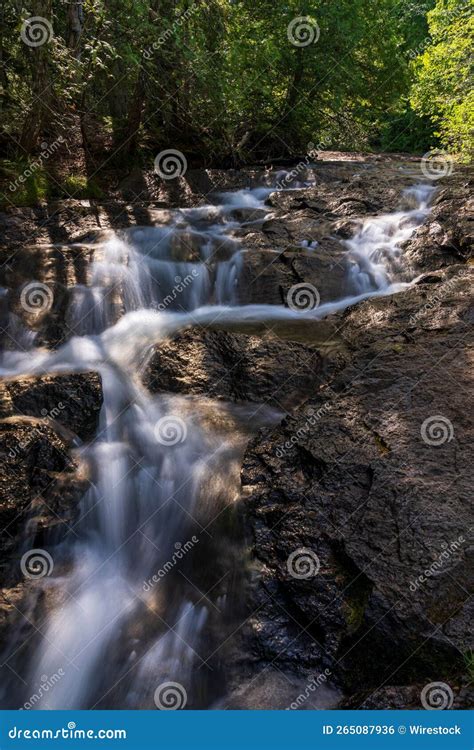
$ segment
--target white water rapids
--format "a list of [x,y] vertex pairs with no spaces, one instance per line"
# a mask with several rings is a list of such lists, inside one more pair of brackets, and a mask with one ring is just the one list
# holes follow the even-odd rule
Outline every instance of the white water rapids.
[[[4,686],[7,705],[13,694],[18,708],[45,679],[60,675],[35,704],[36,709],[151,708],[159,685],[170,681],[184,688],[189,708],[208,708],[225,693],[225,643],[232,626],[232,589],[226,569],[233,565],[234,543],[226,541],[221,522],[238,496],[240,461],[249,433],[280,418],[275,411],[255,405],[229,405],[181,396],[151,395],[141,383],[141,373],[155,345],[188,327],[239,327],[240,332],[261,321],[321,319],[367,297],[402,291],[408,284],[400,246],[426,217],[432,187],[419,185],[405,191],[415,207],[366,220],[353,238],[346,241],[349,296],[303,312],[268,304],[239,305],[237,284],[242,266],[245,239],[234,232],[247,222],[257,225],[270,211],[265,205],[271,186],[220,194],[218,204],[176,211],[167,226],[136,227],[116,235],[97,246],[89,284],[73,289],[67,322],[75,334],[56,351],[37,350],[5,352],[2,362],[2,376],[97,370],[102,377],[103,403],[98,432],[93,442],[79,449],[80,459],[88,466],[90,486],[81,503],[79,520],[61,543],[48,549],[55,562],[55,574],[32,585],[29,614],[39,632],[19,631],[10,645],[10,663],[25,637],[31,638],[31,648],[16,666],[27,684],[23,688]],[[196,574],[200,567],[216,568],[215,574]]]

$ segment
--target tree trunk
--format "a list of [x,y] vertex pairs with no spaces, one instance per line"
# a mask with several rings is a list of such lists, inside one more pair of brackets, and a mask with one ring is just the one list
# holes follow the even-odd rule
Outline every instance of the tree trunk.
[[84,17],[82,0],[72,0],[69,5],[68,18],[68,46],[73,52],[75,58],[79,61],[81,56],[80,41],[82,32]]
[[[50,123],[52,113],[49,105],[52,101],[51,85],[49,63],[50,57],[49,42],[46,41],[38,46],[29,46],[23,42],[30,64],[31,74],[31,87],[32,103],[26,115],[20,138],[20,147],[29,154],[33,151],[43,130]],[[51,0],[32,0],[31,5],[31,16],[38,16],[51,22]]]
[[138,75],[135,85],[129,108],[126,125],[123,136],[123,145],[121,149],[121,156],[126,156],[130,157],[136,154],[137,149],[139,133],[145,102],[145,73],[143,69],[140,69]]
[[297,104],[300,85],[302,81],[304,72],[304,50],[300,48],[295,51],[295,67],[292,78],[288,87],[282,118],[284,122],[291,121],[291,115],[293,110]]

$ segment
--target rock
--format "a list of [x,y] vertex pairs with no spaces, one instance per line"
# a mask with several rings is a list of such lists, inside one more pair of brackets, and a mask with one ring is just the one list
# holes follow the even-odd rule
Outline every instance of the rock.
[[[329,384],[277,427],[263,431],[249,446],[242,471],[246,518],[256,559],[257,574],[246,637],[250,665],[272,662],[281,670],[301,675],[328,667],[349,696],[363,685],[372,692],[387,684],[405,686],[437,680],[455,684],[466,670],[464,653],[474,646],[468,627],[473,615],[468,593],[473,591],[473,530],[468,471],[473,431],[466,412],[465,394],[469,392],[468,324],[471,319],[469,269],[456,265],[441,274],[442,282],[421,284],[400,295],[368,301],[345,312],[343,319],[348,354],[330,375]],[[291,554],[301,557],[307,568],[291,568]],[[379,707],[390,707],[390,697],[381,697]],[[308,571],[316,574],[306,578],[291,574]]]
[[54,528],[56,539],[67,531],[77,515],[77,505],[86,487],[85,480],[71,451],[81,441],[91,439],[97,430],[102,398],[100,378],[96,373],[75,373],[69,374],[23,377],[3,382],[0,392],[0,449],[4,467],[0,480],[0,521],[4,530],[2,552],[3,565],[10,570],[12,554],[26,545],[41,545]]
[[[3,469],[0,478],[0,523],[2,530],[0,573],[2,584],[0,591],[0,635],[5,643],[12,630],[18,634],[20,649],[22,640],[26,641],[34,635],[31,606],[39,589],[30,598],[29,591],[32,581],[25,575],[21,567],[22,557],[32,550],[39,550],[46,567],[50,569],[50,563],[45,556],[48,547],[60,542],[68,533],[74,534],[74,525],[79,515],[79,503],[88,485],[86,474],[71,454],[71,444],[65,437],[60,435],[42,420],[25,417],[7,417],[0,420],[0,453]],[[50,557],[53,569],[60,561],[56,558]]]
[[283,252],[267,251],[260,249],[256,254],[252,249],[243,254],[243,265],[238,284],[238,293],[241,304],[260,303],[286,305],[289,291],[294,285],[305,282],[316,288],[319,294],[321,303],[331,301],[340,296],[346,285],[347,268],[345,258],[345,249],[338,241],[325,238],[314,251],[288,249]]
[[403,249],[408,259],[414,268],[419,271],[432,271],[465,261],[472,256],[472,249],[474,245],[474,237],[473,214],[474,204],[468,186],[456,184],[449,189],[442,190],[434,199],[432,211],[426,223],[419,227],[411,238],[404,244]]
[[240,208],[232,209],[228,214],[233,220],[244,223],[251,223],[259,221],[264,219],[268,212],[266,209],[246,207]]
[[165,391],[202,395],[233,401],[264,403],[278,408],[289,409],[316,390],[322,368],[322,358],[315,346],[290,341],[217,331],[198,331],[185,332],[158,347],[151,360],[145,378],[146,385],[154,392]]
[[336,690],[329,685],[325,672],[320,675],[315,674],[309,681],[296,678],[290,674],[285,674],[271,667],[265,669],[252,679],[244,682],[236,687],[226,699],[224,707],[228,710],[236,709],[243,710],[251,710],[258,706],[260,710],[324,710],[337,708],[340,696]]
[[22,573],[20,566],[21,552],[58,543],[66,533],[74,533],[72,528],[78,517],[79,503],[88,485],[85,469],[71,453],[79,441],[91,439],[97,429],[102,397],[100,378],[96,373],[74,373],[36,377],[24,377],[4,382],[0,389],[0,452],[3,468],[0,478],[0,523],[2,528],[1,573],[3,588],[0,603],[0,632],[25,605],[25,588],[29,582]]
[[3,581],[10,579],[20,580],[21,573],[15,561],[12,567],[11,555],[24,548],[40,547],[45,543],[46,531],[50,541],[53,528],[57,539],[66,532],[77,517],[78,503],[86,487],[85,478],[80,476],[78,464],[71,456],[71,444],[42,420],[24,417],[8,417],[0,420],[0,448],[4,469],[0,478],[0,516],[2,528],[2,549]]
[[334,234],[338,237],[344,239],[348,239],[354,236],[358,230],[361,226],[360,221],[348,220],[343,219],[338,221],[334,225]]
[[100,378],[96,372],[80,373],[23,377],[4,382],[0,388],[0,416],[20,415],[35,417],[48,423],[52,420],[83,440],[90,440],[97,431],[99,415],[102,404],[102,394]]
[[[150,360],[144,379],[154,392],[169,391],[274,407],[287,415],[277,427],[266,427],[249,444],[242,470],[242,510],[254,554],[247,614],[238,657],[226,663],[231,692],[225,708],[289,708],[315,675],[329,673],[327,684],[299,708],[333,707],[340,699],[343,708],[418,708],[420,692],[429,681],[445,681],[453,688],[455,708],[469,705],[465,655],[472,647],[472,607],[467,597],[472,588],[472,530],[468,476],[470,435],[465,395],[469,388],[467,336],[473,317],[467,266],[472,236],[467,183],[459,166],[434,199],[434,209],[404,248],[419,280],[403,294],[367,301],[338,316],[334,324],[344,332],[345,344],[329,362],[322,355],[332,335],[320,324],[298,322],[242,329],[187,331],[160,346]],[[121,230],[173,221],[169,206],[199,206],[219,190],[267,184],[274,170],[192,171],[171,184],[135,169],[105,204],[63,200],[33,209],[13,209],[0,217],[5,239],[1,250],[2,326],[22,337],[21,321],[32,324],[39,344],[56,346],[70,336],[65,316],[71,285],[87,283],[94,242]],[[358,164],[346,162],[317,162],[317,186],[270,195],[267,210],[229,207],[228,218],[258,222],[234,230],[242,251],[243,269],[238,288],[240,302],[285,304],[290,287],[302,282],[316,286],[322,303],[345,294],[345,247],[336,237],[348,239],[367,216],[406,205],[403,188],[423,179],[416,161],[410,174],[382,157],[351,156]],[[74,523],[87,479],[71,450],[77,439],[88,440],[96,429],[101,397],[98,376],[87,373],[10,381],[3,387],[0,440],[6,471],[1,482],[0,519],[6,530],[2,549],[8,596],[0,608],[0,619],[28,599],[18,563],[19,551],[62,538]],[[26,317],[20,305],[20,289],[33,279],[52,287],[54,305],[42,316]],[[177,260],[198,261],[201,247],[182,215],[177,221],[184,234],[173,241],[170,255]],[[227,259],[236,248],[232,237],[213,254],[212,261]],[[301,245],[318,241],[313,251]]]
[[[425,709],[421,699],[422,692],[426,685],[420,684],[413,686],[393,686],[381,688],[369,694],[360,693],[355,695],[348,701],[344,701],[338,708],[372,710],[416,710]],[[452,693],[452,710],[470,707],[474,704],[474,691],[468,684],[454,684],[445,687],[446,704],[450,702],[450,690]]]
[[335,207],[335,213],[340,216],[347,217],[359,216],[363,214],[376,214],[381,208],[380,204],[374,203],[362,198],[346,196]]

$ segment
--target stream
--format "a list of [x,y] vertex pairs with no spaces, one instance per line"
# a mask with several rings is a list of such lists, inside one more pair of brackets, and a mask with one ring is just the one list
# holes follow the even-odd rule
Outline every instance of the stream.
[[[174,211],[166,226],[132,227],[96,245],[89,283],[72,289],[67,322],[75,334],[55,352],[35,347],[33,338],[29,351],[10,351],[3,354],[1,370],[3,376],[94,370],[100,373],[104,394],[99,429],[92,443],[75,447],[78,460],[87,466],[91,485],[81,501],[80,518],[64,540],[47,548],[54,561],[54,573],[31,584],[28,611],[38,630],[20,667],[28,683],[23,690],[4,684],[4,704],[20,707],[39,685],[59,674],[33,708],[40,709],[220,707],[226,693],[226,663],[232,656],[232,636],[244,619],[247,558],[236,508],[239,498],[241,461],[249,437],[263,426],[277,423],[283,416],[275,409],[256,404],[231,404],[198,397],[148,393],[141,378],[155,346],[178,332],[195,327],[249,330],[260,322],[319,320],[369,297],[404,291],[413,281],[399,247],[426,218],[434,187],[415,184],[404,191],[405,209],[364,220],[354,236],[345,241],[348,295],[307,310],[265,304],[239,305],[237,283],[242,266],[246,238],[238,235],[242,226],[261,224],[272,212],[265,202],[275,188],[271,185],[216,194],[210,205]],[[27,631],[12,632],[9,650],[12,665]],[[274,186],[283,180],[281,171],[272,176]],[[312,184],[310,179],[286,190]],[[318,253],[317,245],[301,251]]]

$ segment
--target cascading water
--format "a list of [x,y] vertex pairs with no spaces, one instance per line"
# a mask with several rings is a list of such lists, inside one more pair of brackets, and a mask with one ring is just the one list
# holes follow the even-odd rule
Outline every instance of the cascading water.
[[404,191],[405,199],[415,204],[414,208],[366,220],[353,238],[345,242],[348,252],[350,289],[355,293],[363,294],[375,291],[386,292],[396,280],[408,280],[409,270],[405,266],[401,253],[400,245],[408,239],[427,216],[429,200],[435,189],[432,185],[417,185]]
[[[152,396],[142,387],[140,375],[149,352],[163,339],[189,326],[251,326],[256,322],[323,317],[367,297],[401,290],[408,282],[399,246],[426,217],[432,188],[421,185],[406,191],[406,198],[416,203],[412,209],[366,220],[354,237],[346,242],[350,295],[304,313],[272,305],[238,306],[237,285],[242,260],[241,242],[232,232],[246,223],[259,223],[268,212],[264,202],[273,189],[266,187],[220,195],[220,204],[176,211],[169,225],[130,229],[105,241],[97,250],[89,284],[74,288],[68,315],[75,336],[56,351],[6,352],[3,363],[3,375],[96,370],[101,374],[104,400],[96,440],[80,449],[81,460],[89,466],[90,488],[81,502],[80,519],[60,546],[51,549],[57,573],[32,587],[29,609],[39,631],[26,634],[32,641],[26,668],[28,688],[5,685],[3,702],[16,708],[26,701],[32,687],[59,673],[61,677],[36,704],[34,708],[150,708],[161,699],[154,694],[162,683],[173,682],[185,689],[188,707],[210,707],[226,690],[221,675],[228,626],[232,621],[232,588],[227,575],[234,550],[229,539],[219,539],[219,521],[238,497],[241,456],[250,432],[281,417],[277,412],[257,406],[236,406],[179,396]],[[25,635],[22,631],[12,642],[7,660],[13,659]],[[42,593],[47,599],[46,616],[34,615]],[[189,571],[204,570],[197,581]]]

